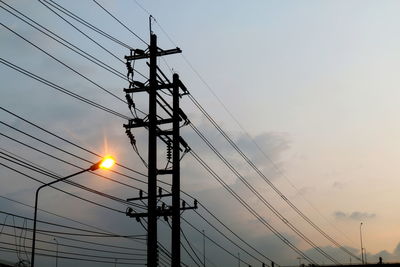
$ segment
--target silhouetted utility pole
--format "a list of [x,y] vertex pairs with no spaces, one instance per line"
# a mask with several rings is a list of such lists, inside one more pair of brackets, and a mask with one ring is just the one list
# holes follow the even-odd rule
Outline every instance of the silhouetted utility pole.
[[[144,127],[148,129],[148,193],[147,197],[143,196],[143,192],[140,192],[140,196],[136,198],[131,198],[127,201],[143,200],[147,198],[148,211],[145,213],[136,213],[132,209],[128,209],[126,215],[139,220],[144,217],[148,217],[147,266],[154,267],[158,265],[157,234],[157,221],[158,217],[162,217],[166,220],[172,216],[172,236],[171,240],[172,260],[172,266],[180,266],[180,233],[181,229],[180,224],[180,214],[182,210],[197,208],[197,201],[192,207],[188,206],[183,201],[181,207],[180,192],[180,168],[181,150],[185,153],[189,151],[189,147],[180,135],[180,127],[189,123],[188,119],[179,106],[179,100],[181,96],[188,93],[186,88],[180,80],[178,74],[174,74],[172,84],[157,65],[157,57],[182,52],[179,48],[167,50],[162,50],[157,47],[157,36],[151,32],[149,48],[145,51],[137,49],[131,50],[131,55],[124,57],[127,61],[128,72],[129,88],[124,89],[130,107],[134,106],[130,93],[147,92],[149,96],[149,115],[144,119],[137,117],[128,121],[130,123],[124,125],[127,134],[130,139],[132,144],[135,144],[134,137],[130,130],[132,128]],[[144,83],[133,80],[134,71],[131,62],[135,60],[149,58],[149,79]],[[163,169],[158,169],[157,164],[157,137],[167,145],[167,166]],[[159,187],[157,195],[157,175],[172,175],[172,193],[164,193]],[[172,106],[157,92],[163,90],[167,90],[172,96]],[[165,197],[172,197],[172,205],[169,206],[162,202],[162,206],[157,206],[157,202]],[[157,107],[159,106],[163,109],[164,117],[157,114]],[[169,163],[172,163],[172,167],[168,168]]]

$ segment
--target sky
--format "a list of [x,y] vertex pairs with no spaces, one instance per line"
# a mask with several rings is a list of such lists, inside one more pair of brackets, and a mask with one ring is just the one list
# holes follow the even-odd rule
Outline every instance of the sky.
[[[171,55],[159,60],[158,64],[168,76],[175,71],[193,96],[272,183],[311,220],[336,241],[356,255],[360,255],[360,222],[368,262],[377,262],[380,255],[386,261],[400,261],[400,216],[396,209],[400,203],[396,190],[400,185],[397,160],[400,156],[399,99],[400,38],[398,34],[400,2],[387,0],[289,1],[188,1],[126,0],[114,1],[96,0],[147,43],[149,38],[149,13],[156,19],[151,24],[161,49],[182,48],[183,55]],[[126,82],[48,38],[3,9],[8,4],[120,72],[125,73],[124,57],[130,50],[113,42],[74,22],[80,30],[115,55],[110,54],[58,17],[38,1],[19,0],[7,1],[0,2],[1,83],[0,98],[2,107],[98,154],[113,154],[122,165],[146,173],[146,168],[132,149],[122,126],[126,120],[90,106],[38,82],[6,66],[3,59],[69,90],[127,116],[132,116],[126,105],[103,89],[123,99]],[[188,154],[182,160],[182,189],[196,198],[239,235],[281,266],[299,264],[298,256],[244,208]],[[6,159],[11,152],[61,175],[74,173],[77,169],[13,141],[8,136],[82,167],[89,163],[55,149],[60,148],[94,162],[98,158],[29,125],[0,109],[0,146],[2,154],[0,163],[23,169]],[[267,201],[320,248],[342,263],[348,263],[350,258],[299,217],[236,152],[185,95],[181,100],[182,108],[192,122]],[[146,234],[140,224],[124,215],[125,206],[63,183],[59,188],[122,211],[118,214],[49,188],[41,194],[39,204],[41,208],[121,235]],[[181,129],[183,138],[231,187],[288,240],[319,264],[332,264],[286,226],[232,173],[187,125]],[[92,1],[54,1],[133,48],[146,49],[147,45],[129,32]],[[254,266],[261,264],[223,238],[192,211],[185,211],[183,217],[221,244],[235,256],[230,255],[207,240],[206,255],[210,265],[231,266],[238,263],[237,256]],[[138,190],[125,185],[147,189],[141,182],[101,170],[101,174],[120,182],[116,183],[88,174],[73,178],[75,182],[122,199],[138,196]],[[35,190],[40,184],[0,164],[0,196],[33,205]],[[0,211],[31,217],[33,210],[1,197]],[[202,255],[202,235],[185,223],[181,226],[196,250]],[[147,159],[147,131],[135,129],[138,151]],[[83,225],[40,211],[39,216],[44,220],[79,227]],[[160,220],[159,240],[168,248],[169,244],[169,227]],[[144,248],[144,244],[116,238],[108,243]],[[137,108],[147,111],[146,94],[135,96]],[[8,127],[5,123],[54,145],[50,147]],[[53,237],[41,236],[51,243],[40,243],[41,248],[54,250]],[[37,257],[43,266],[53,266],[54,258]],[[15,253],[0,251],[1,258],[17,261]],[[144,74],[148,72],[145,62],[136,62],[135,69]],[[12,30],[59,60],[52,58],[14,34]],[[146,179],[118,166],[118,172],[141,179]],[[51,181],[48,177],[26,170],[30,175],[42,181]],[[12,224],[11,216],[1,213],[0,222]],[[165,147],[159,142],[160,163],[165,155]],[[196,266],[184,251],[183,261],[191,266]],[[201,207],[198,212],[220,227]],[[61,258],[58,266],[68,266],[71,260]],[[12,238],[0,235],[0,239],[14,242]],[[76,262],[77,266],[89,266],[87,262]],[[15,218],[17,224],[22,227],[24,220]],[[59,242],[71,242],[60,237]]]

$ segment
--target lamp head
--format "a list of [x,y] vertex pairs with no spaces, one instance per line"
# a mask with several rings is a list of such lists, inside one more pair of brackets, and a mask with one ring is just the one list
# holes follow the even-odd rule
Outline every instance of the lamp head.
[[91,172],[92,171],[96,170],[100,168],[105,169],[109,169],[115,164],[115,160],[110,156],[106,156],[100,161],[90,167]]

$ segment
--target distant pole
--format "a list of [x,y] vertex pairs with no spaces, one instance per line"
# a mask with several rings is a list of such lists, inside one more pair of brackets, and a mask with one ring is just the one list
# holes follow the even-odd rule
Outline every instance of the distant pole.
[[53,238],[53,239],[56,243],[56,267],[58,267],[58,259],[59,245],[57,240],[55,239],[57,238]]
[[205,232],[206,231],[202,230],[203,236],[203,267],[207,266],[206,265],[205,261],[206,257],[205,242]]
[[360,226],[360,238],[361,250],[362,264],[364,264],[364,257],[363,250],[362,235],[362,227],[363,223],[361,221]]

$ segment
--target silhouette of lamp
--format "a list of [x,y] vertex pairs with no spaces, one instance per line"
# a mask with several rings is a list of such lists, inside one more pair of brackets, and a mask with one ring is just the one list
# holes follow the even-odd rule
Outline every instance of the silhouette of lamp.
[[34,267],[35,252],[36,230],[37,216],[38,196],[39,192],[41,189],[59,182],[64,181],[74,176],[90,171],[94,171],[100,168],[104,169],[108,169],[112,167],[114,165],[115,161],[112,157],[108,156],[107,156],[95,164],[93,164],[90,168],[82,170],[73,174],[58,179],[48,183],[42,185],[36,190],[35,201],[34,217],[33,234],[32,242],[31,261],[31,267]]

